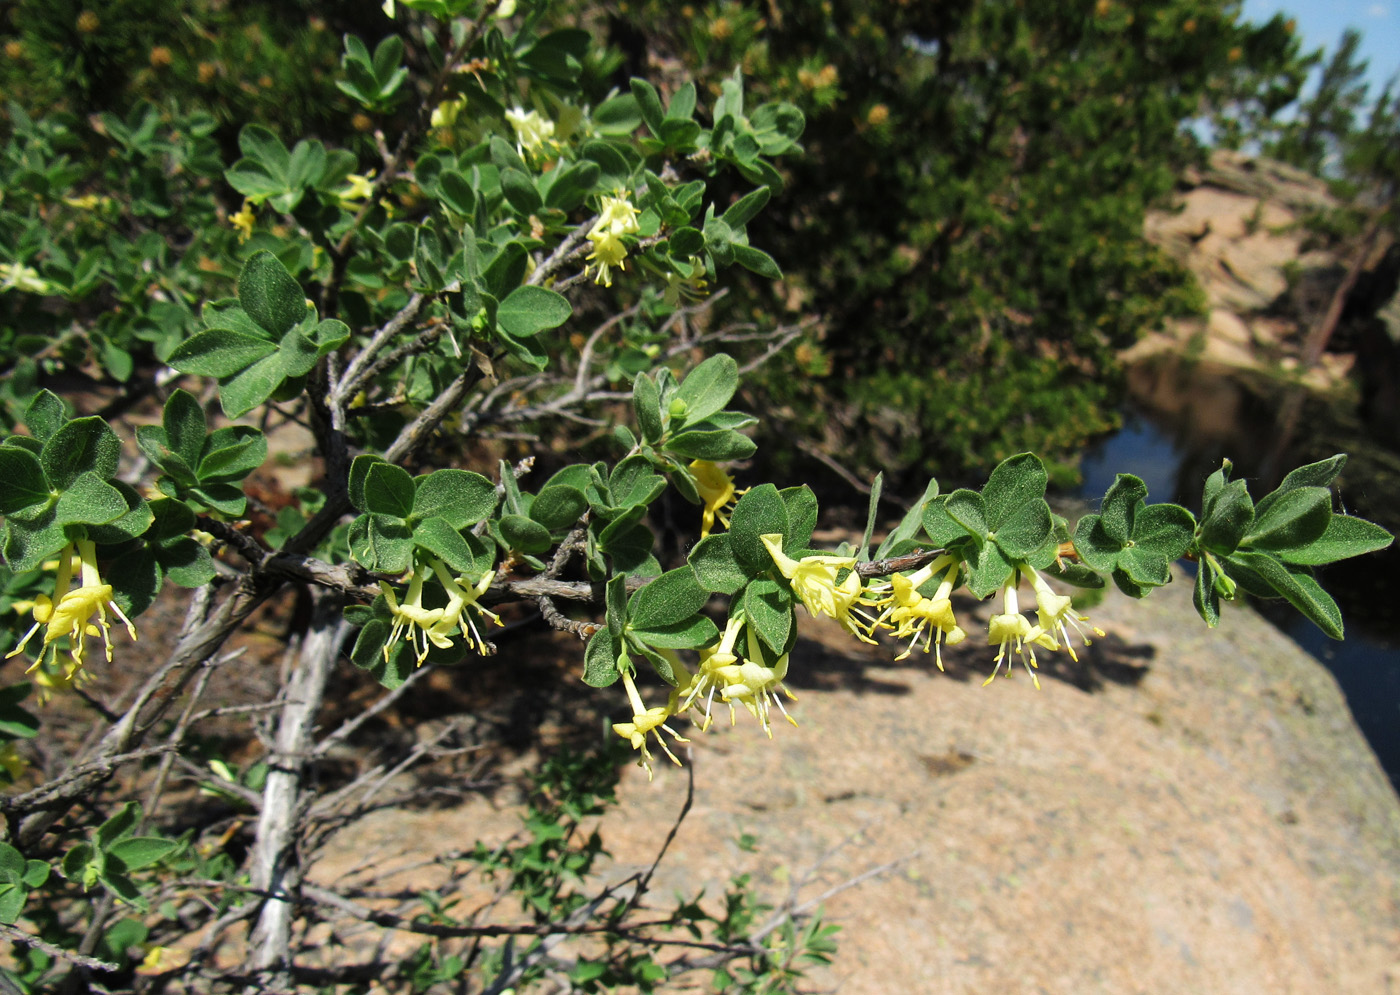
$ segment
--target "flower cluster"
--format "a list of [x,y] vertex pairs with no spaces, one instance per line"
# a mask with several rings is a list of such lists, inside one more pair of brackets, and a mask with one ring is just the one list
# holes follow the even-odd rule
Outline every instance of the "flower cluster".
[[585,258],[591,262],[596,261],[599,270],[594,282],[611,288],[612,280],[611,267],[625,270],[625,260],[628,249],[621,236],[638,234],[640,228],[638,220],[639,211],[630,201],[625,191],[617,190],[614,196],[603,196],[599,217],[586,236],[594,250]]
[[[752,626],[748,626],[741,610],[730,617],[718,642],[699,651],[699,666],[693,673],[670,651],[664,651],[678,679],[665,706],[646,708],[632,679],[630,663],[625,660],[618,661],[633,714],[630,722],[614,723],[613,730],[640,752],[639,761],[651,778],[653,757],[647,746],[646,737],[651,734],[674,764],[680,763],[660,733],[665,732],[678,742],[689,742],[667,723],[670,718],[688,713],[692,722],[705,732],[712,725],[715,698],[729,706],[731,726],[735,723],[737,704],[756,717],[768,738],[772,739],[771,712],[774,705],[793,726],[798,725],[783,705],[782,696],[795,700],[795,696],[782,682],[788,671],[789,657],[785,652],[773,659]],[[746,634],[744,648],[740,648],[740,638]]]
[[[102,636],[105,658],[109,663],[113,659],[108,608],[124,624],[132,641],[138,637],[135,627],[115,600],[112,585],[103,582],[97,565],[95,544],[89,540],[79,540],[65,547],[58,559],[53,597],[37,595],[30,609],[34,622],[16,647],[6,658],[21,654],[35,635],[43,630],[42,647],[38,658],[28,670],[33,671],[46,662],[54,664],[62,673],[61,683],[71,683],[85,660],[87,636]],[[59,662],[60,642],[67,638],[67,663]],[[77,560],[79,585],[73,588],[75,558]]]
[[[440,559],[431,558],[417,564],[410,579],[404,601],[400,603],[391,585],[382,581],[379,586],[394,620],[382,652],[387,663],[396,645],[405,635],[417,654],[417,664],[422,665],[432,647],[451,649],[454,637],[460,633],[466,640],[467,648],[483,654],[488,651],[488,645],[476,627],[476,615],[481,615],[501,625],[500,618],[477,602],[490,587],[495,577],[495,570],[486,570],[475,582],[465,575],[454,578]],[[448,600],[442,607],[426,608],[423,603],[424,583],[434,576]]]

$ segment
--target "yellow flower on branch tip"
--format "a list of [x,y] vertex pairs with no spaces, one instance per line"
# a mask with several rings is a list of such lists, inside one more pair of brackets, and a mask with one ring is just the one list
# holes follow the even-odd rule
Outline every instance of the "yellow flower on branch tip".
[[697,459],[688,464],[694,475],[697,492],[703,503],[701,539],[708,536],[717,520],[727,529],[729,525],[728,512],[732,510],[739,496],[747,493],[747,489],[739,490],[735,488],[733,479],[719,465],[707,460]]
[[1086,633],[1086,628],[1100,638],[1105,636],[1104,630],[1095,626],[1087,626],[1080,624],[1089,622],[1088,615],[1079,614],[1074,608],[1070,597],[1055,594],[1046,581],[1028,564],[1021,567],[1021,573],[1030,580],[1036,596],[1038,627],[1055,638],[1056,642],[1065,648],[1072,660],[1078,663],[1078,658],[1070,639],[1069,628],[1073,628],[1087,647],[1093,643]]
[[503,624],[498,615],[478,604],[478,599],[488,591],[496,575],[495,570],[486,570],[474,585],[466,575],[453,578],[440,560],[434,559],[431,564],[434,573],[448,595],[448,604],[444,607],[441,619],[429,629],[428,636],[435,645],[445,648],[451,645],[450,635],[459,630],[465,638],[468,647],[484,655],[488,653],[488,645],[475,626],[474,612],[490,619],[499,626]]
[[[718,643],[700,650],[699,669],[690,681],[686,694],[677,711],[692,707],[700,698],[704,698],[703,706],[696,707],[703,717],[698,723],[703,731],[708,728],[712,720],[712,708],[714,696],[725,686],[732,682],[731,678],[735,672],[730,669],[738,665],[740,657],[734,651],[736,642],[744,627],[745,618],[741,610],[730,617]],[[731,706],[731,725],[734,716]]]
[[998,676],[1004,659],[1008,677],[1012,666],[1010,656],[1013,652],[1019,656],[1036,689],[1041,689],[1033,668],[1038,667],[1034,651],[1035,646],[1052,651],[1060,648],[1053,636],[1038,625],[1032,626],[1029,620],[1019,610],[1016,588],[1019,577],[1014,573],[1003,589],[1004,593],[1003,612],[992,616],[989,622],[988,644],[999,646],[992,673],[982,685],[987,686]]
[[525,111],[517,106],[505,112],[505,117],[516,133],[518,150],[523,153],[539,154],[552,144],[555,131],[554,122],[542,116],[535,110]]
[[748,627],[748,658],[741,663],[724,668],[721,673],[729,682],[720,689],[722,700],[732,706],[737,701],[759,720],[766,735],[772,740],[770,717],[771,706],[775,704],[792,725],[797,726],[796,720],[785,711],[779,693],[795,701],[797,697],[782,683],[789,666],[789,654],[782,654],[772,665],[768,664],[758,636],[753,627]]
[[371,170],[369,174],[347,174],[346,179],[346,185],[337,191],[337,196],[340,201],[347,202],[366,200],[373,194],[374,187],[373,178],[375,171]]
[[599,269],[595,282],[610,288],[612,279],[611,268],[625,269],[627,248],[620,236],[636,234],[640,229],[638,219],[639,211],[630,201],[625,191],[617,190],[615,196],[604,196],[601,201],[599,217],[586,236],[593,246],[593,251],[585,258],[590,261],[597,261]]
[[[883,625],[893,629],[896,638],[911,639],[908,647],[895,660],[903,660],[910,655],[923,636],[925,654],[934,647],[939,670],[945,669],[940,655],[942,644],[955,645],[966,639],[966,633],[956,622],[949,596],[957,583],[962,564],[953,557],[944,555],[907,576],[897,573],[891,576],[888,596],[868,604],[883,609],[870,629]],[[933,597],[925,598],[918,589],[946,567],[947,571]]]
[[[495,570],[488,570],[474,583],[465,576],[453,578],[441,560],[434,558],[415,567],[403,603],[399,602],[393,588],[382,580],[379,585],[395,621],[383,649],[384,658],[387,663],[395,646],[406,634],[417,653],[417,664],[421,666],[432,647],[450,649],[453,644],[452,637],[460,631],[467,641],[468,648],[484,654],[488,645],[476,627],[474,613],[479,613],[500,624],[499,616],[478,604],[478,600],[490,587],[495,575]],[[444,607],[428,609],[423,606],[423,587],[430,576],[435,576],[449,600]]]
[[35,269],[26,265],[18,264],[0,263],[0,292],[11,289],[15,289],[36,294],[48,294],[53,286],[41,277]]
[[621,737],[628,740],[632,748],[640,751],[638,764],[646,770],[649,780],[653,778],[652,757],[646,742],[648,736],[653,736],[671,761],[678,766],[682,764],[672,751],[661,734],[665,732],[680,743],[690,742],[665,723],[673,713],[671,705],[650,708],[646,708],[637,690],[629,666],[622,669],[622,679],[633,713],[631,722],[614,723],[612,727],[614,732]]
[[606,230],[616,235],[636,234],[640,231],[639,218],[640,212],[631,202],[627,193],[618,189],[613,196],[604,196],[601,200],[599,218],[590,231],[594,233]]
[[239,233],[239,242],[246,242],[251,236],[256,220],[253,201],[245,200],[240,210],[229,217],[230,222]]
[[465,96],[457,99],[440,103],[433,111],[430,117],[430,125],[434,128],[452,128],[455,124],[462,111],[466,109],[467,104]]
[[812,617],[823,615],[838,619],[849,616],[852,605],[858,600],[860,583],[857,575],[853,590],[849,576],[843,584],[838,585],[837,577],[841,569],[850,569],[854,577],[855,558],[826,555],[810,555],[796,561],[782,551],[783,534],[768,534],[759,536],[779,570],[788,581],[793,591],[804,604]]
[[394,647],[406,634],[412,647],[417,651],[417,664],[421,666],[433,643],[429,636],[429,630],[443,618],[443,609],[425,609],[422,603],[423,584],[431,570],[426,564],[419,564],[415,568],[406,593],[404,603],[400,604],[392,587],[382,580],[379,585],[394,619],[389,636],[383,648],[384,661],[388,662]]
[[[104,643],[105,658],[109,662],[113,659],[108,608],[125,624],[131,640],[138,639],[135,627],[116,602],[112,586],[103,582],[97,565],[95,544],[89,540],[79,540],[68,545],[60,554],[53,598],[36,596],[32,610],[35,623],[7,658],[20,654],[40,627],[44,628],[43,646],[38,660],[28,670],[32,672],[48,659],[51,650],[56,664],[59,638],[68,637],[68,653],[72,663],[68,676],[70,681],[75,670],[84,662],[86,637],[100,635]],[[74,555],[78,557],[80,585],[75,589],[71,588]]]
[[612,285],[612,267],[626,271],[625,261],[627,254],[627,247],[616,234],[606,230],[601,232],[590,232],[587,237],[594,247],[592,252],[585,259],[589,261],[596,261],[598,270],[594,283],[608,287]]

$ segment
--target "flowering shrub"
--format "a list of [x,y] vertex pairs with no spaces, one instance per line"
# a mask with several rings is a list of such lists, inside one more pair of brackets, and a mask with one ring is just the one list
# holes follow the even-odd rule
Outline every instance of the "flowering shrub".
[[[804,119],[787,103],[746,104],[742,75],[729,77],[708,109],[688,83],[663,96],[640,78],[597,104],[584,99],[578,78],[596,52],[586,31],[550,27],[537,6],[463,0],[406,0],[397,11],[404,31],[370,48],[347,35],[339,87],[367,112],[413,106],[397,134],[376,133],[376,160],[248,123],[228,164],[201,138],[199,121],[147,106],[101,120],[122,168],[69,162],[75,122],[13,115],[0,214],[7,413],[16,430],[0,446],[1,608],[9,613],[7,688],[0,692],[1,763],[18,790],[1,800],[0,927],[22,945],[13,980],[35,991],[68,971],[74,986],[211,990],[378,983],[419,991],[474,973],[496,991],[567,969],[576,985],[641,987],[705,966],[735,990],[779,991],[830,954],[830,927],[790,911],[765,920],[742,879],[718,913],[685,899],[665,921],[638,918],[650,873],[630,892],[586,890],[600,841],[572,831],[611,799],[610,763],[551,759],[537,775],[526,832],[512,843],[440,856],[449,885],[392,908],[369,882],[328,890],[305,876],[328,834],[374,809],[382,785],[435,750],[418,745],[317,792],[328,754],[438,666],[470,666],[528,614],[584,639],[583,680],[597,689],[621,683],[612,731],[647,770],[686,739],[680,717],[709,729],[717,705],[748,712],[768,737],[785,707],[800,612],[832,618],[856,639],[907,656],[967,640],[953,608],[954,591],[1001,599],[986,636],[992,678],[1019,665],[1036,681],[1037,653],[1067,652],[1094,627],[1050,581],[1147,595],[1183,556],[1197,561],[1196,605],[1209,625],[1236,591],[1284,598],[1338,639],[1342,620],[1309,568],[1387,545],[1388,533],[1331,508],[1343,456],[1297,469],[1257,505],[1226,465],[1207,482],[1201,518],[1174,504],[1148,504],[1141,480],[1125,474],[1073,529],[1046,504],[1046,468],[1028,452],[1001,462],[981,489],[940,494],[936,482],[874,549],[880,478],[860,547],[811,548],[819,501],[808,487],[734,480],[726,468],[753,455],[753,415],[731,407],[742,374],[801,334],[710,324],[705,292],[736,264],[765,279],[781,276],[776,261],[748,241],[747,228],[783,181],[774,160],[794,152]],[[223,647],[283,588],[305,597],[283,675],[269,700],[198,710],[214,667],[238,665]],[[268,461],[268,433],[295,422],[314,438],[319,482],[259,533],[245,482]],[[56,777],[22,769],[44,724],[21,704],[33,690],[82,694],[94,729]],[[322,921],[417,933],[432,941],[391,969],[382,945],[357,962],[319,963],[309,924]],[[200,741],[200,720],[242,711],[254,713],[266,756],[241,768]],[[469,875],[502,875],[530,918],[486,923],[446,897]],[[377,704],[322,735],[331,679],[345,657],[386,689]],[[174,646],[152,661],[130,640],[169,582],[193,592]],[[662,562],[653,509],[671,491],[698,508],[685,561]],[[591,430],[549,476],[506,458],[522,440],[541,455],[565,421]],[[78,371],[129,400],[88,415],[53,389]],[[203,820],[169,792],[176,772],[237,813]],[[111,666],[133,675],[120,700],[102,701],[78,687],[89,670]],[[216,953],[247,922],[246,962],[235,972]],[[710,961],[662,957],[668,944],[708,943]],[[710,182],[724,174],[746,189],[717,203]],[[670,689],[663,704],[647,705],[647,668]],[[474,469],[444,466],[468,440]],[[117,239],[103,227],[121,221],[137,234]],[[1023,585],[1035,595],[1035,618],[1021,608]]]

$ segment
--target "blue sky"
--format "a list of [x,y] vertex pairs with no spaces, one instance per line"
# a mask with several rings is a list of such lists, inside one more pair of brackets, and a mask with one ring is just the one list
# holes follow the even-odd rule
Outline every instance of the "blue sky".
[[1296,19],[1306,52],[1322,46],[1331,54],[1346,27],[1355,27],[1363,32],[1361,54],[1369,60],[1367,77],[1370,84],[1369,97],[1376,97],[1387,80],[1400,69],[1400,0],[1256,0],[1244,0],[1243,19],[1263,23],[1280,11]]

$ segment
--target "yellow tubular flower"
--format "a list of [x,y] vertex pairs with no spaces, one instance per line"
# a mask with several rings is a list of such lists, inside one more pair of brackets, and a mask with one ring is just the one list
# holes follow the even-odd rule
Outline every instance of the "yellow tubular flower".
[[[884,609],[871,628],[883,624],[893,629],[896,637],[911,640],[905,651],[896,657],[896,661],[908,658],[923,635],[925,654],[934,647],[939,670],[945,669],[940,655],[942,644],[955,645],[966,639],[966,632],[957,625],[949,597],[957,582],[962,564],[953,557],[944,555],[907,576],[896,574],[891,576],[889,596],[878,601],[868,603]],[[947,571],[932,599],[923,597],[918,589],[946,566]]]
[[452,128],[455,124],[462,111],[466,108],[466,98],[462,97],[457,99],[440,103],[433,111],[430,117],[430,125],[434,128]]
[[594,246],[593,251],[585,258],[589,261],[597,261],[598,270],[594,283],[610,288],[612,284],[611,268],[615,267],[624,271],[627,248],[618,236],[610,231],[605,230],[601,232],[591,232],[586,236]]
[[19,264],[0,263],[0,292],[13,289],[39,294],[48,294],[51,290],[51,284],[41,278],[38,272],[31,267]]
[[855,557],[842,557],[827,555],[811,555],[797,561],[787,556],[782,549],[783,536],[779,533],[759,536],[780,571],[813,617],[821,615],[840,619],[844,613],[847,617],[856,598],[847,587],[838,586],[836,578],[841,569],[855,569]]
[[1038,666],[1034,651],[1036,645],[1051,651],[1061,648],[1052,635],[1044,631],[1039,625],[1033,626],[1019,610],[1016,588],[1020,576],[1014,574],[1004,587],[1004,611],[989,620],[988,645],[999,645],[993,672],[982,686],[990,684],[998,675],[1004,659],[1008,677],[1011,670],[1010,650],[1020,656],[1023,664],[1036,689],[1040,689],[1039,681],[1033,669]]
[[245,242],[251,237],[256,221],[256,216],[253,203],[249,200],[245,200],[240,211],[229,217],[230,222],[239,233],[239,243]]
[[373,181],[374,172],[372,169],[368,175],[354,174],[346,175],[346,185],[337,192],[337,198],[343,202],[349,202],[366,200],[372,195],[374,186]]
[[[1071,626],[1081,638],[1086,646],[1092,643],[1081,623],[1089,622],[1088,616],[1080,614],[1074,609],[1070,597],[1055,594],[1044,579],[1029,564],[1021,566],[1021,573],[1031,581],[1037,600],[1038,627],[1051,635],[1065,648],[1073,661],[1078,662],[1078,657],[1070,641],[1069,629]],[[1087,626],[1098,637],[1105,637],[1105,631],[1095,626]]]
[[611,268],[625,269],[626,247],[620,236],[636,234],[640,229],[638,219],[639,211],[630,201],[625,191],[617,190],[614,196],[606,196],[602,198],[599,217],[586,236],[593,245],[593,252],[585,258],[590,261],[597,260],[599,271],[594,282],[610,287],[612,279]]
[[406,633],[410,643],[417,651],[417,662],[420,666],[425,659],[432,643],[428,631],[443,619],[443,609],[425,609],[422,604],[423,583],[431,570],[426,564],[419,564],[415,569],[407,590],[405,603],[399,604],[392,587],[382,580],[379,585],[394,618],[390,633],[383,648],[384,660],[388,662],[393,649]]
[[[698,723],[703,731],[708,728],[712,720],[712,707],[715,694],[728,684],[734,683],[739,657],[733,650],[746,620],[742,612],[737,612],[729,618],[719,643],[699,650],[700,660],[698,672],[691,680],[678,711],[691,707],[703,696],[705,704],[698,708],[703,717]],[[731,705],[731,725],[735,714]]]
[[725,668],[724,672],[730,683],[720,689],[724,702],[731,704],[736,701],[744,706],[759,720],[766,735],[772,740],[770,717],[771,706],[775,704],[792,725],[797,726],[796,720],[786,712],[778,693],[784,694],[792,700],[797,698],[782,682],[788,670],[789,656],[784,654],[770,666],[767,662],[758,636],[750,625],[748,632],[748,659],[737,666]]
[[542,117],[535,109],[525,113],[519,106],[505,112],[505,117],[516,133],[518,150],[522,153],[538,154],[546,150],[548,145],[552,144],[555,128],[554,122]]
[[440,620],[427,631],[428,638],[436,645],[443,648],[451,647],[451,634],[459,630],[466,639],[468,648],[485,655],[488,645],[476,627],[473,612],[479,613],[499,625],[503,625],[498,615],[479,605],[478,600],[490,588],[495,576],[495,570],[487,570],[474,585],[465,575],[453,579],[440,559],[431,561],[433,571],[447,593],[449,600]]
[[690,742],[665,723],[672,714],[671,705],[646,709],[637,690],[629,668],[623,668],[622,678],[629,702],[633,710],[632,721],[612,724],[613,731],[621,737],[628,740],[632,748],[640,751],[639,764],[646,770],[649,780],[653,778],[652,756],[647,746],[647,735],[653,736],[671,761],[679,767],[681,763],[660,734],[664,731],[680,743]]
[[747,493],[747,489],[736,490],[733,479],[718,464],[702,459],[697,459],[688,464],[694,475],[697,491],[703,503],[701,539],[708,537],[717,520],[727,529],[729,525],[729,515],[740,496]]
[[[113,588],[102,581],[97,565],[95,544],[89,540],[79,540],[68,545],[60,555],[54,598],[37,597],[32,610],[35,622],[17,647],[7,657],[19,654],[42,624],[45,628],[41,656],[28,670],[33,671],[53,653],[52,659],[56,664],[58,651],[57,640],[68,636],[68,653],[72,662],[68,670],[68,681],[84,661],[86,637],[99,635],[103,638],[106,661],[113,659],[108,608],[125,624],[131,640],[138,639],[135,627],[114,600]],[[80,564],[80,587],[70,590],[75,552]]]

